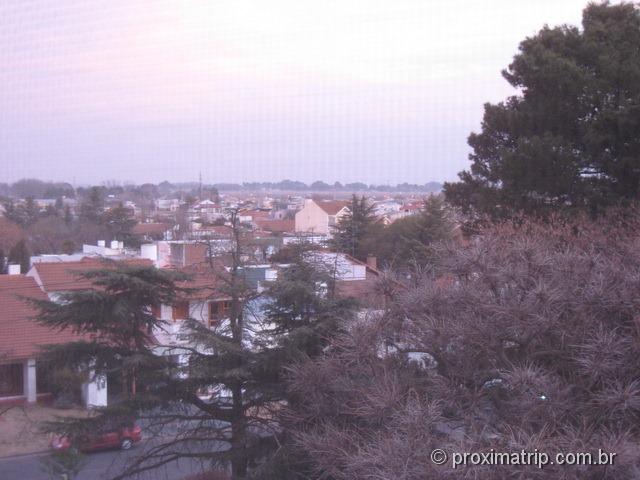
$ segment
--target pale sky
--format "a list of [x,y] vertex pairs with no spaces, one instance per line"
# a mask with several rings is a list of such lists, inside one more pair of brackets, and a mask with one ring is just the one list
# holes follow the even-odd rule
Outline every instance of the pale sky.
[[287,178],[304,181],[391,183],[453,180],[468,164],[467,134],[479,129],[484,101],[497,102],[514,92],[499,74],[510,62],[521,40],[536,33],[544,25],[579,24],[585,0],[141,0],[0,0],[0,181],[13,181],[25,177],[96,184],[106,180],[146,182],[197,180],[200,170],[205,182],[275,181]]

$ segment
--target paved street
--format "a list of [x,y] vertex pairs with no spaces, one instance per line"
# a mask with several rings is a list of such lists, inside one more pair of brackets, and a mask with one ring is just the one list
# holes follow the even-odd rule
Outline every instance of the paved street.
[[[145,444],[141,444],[126,452],[117,450],[93,453],[85,455],[86,463],[76,480],[107,480],[120,471],[127,460],[141,453]],[[52,480],[43,470],[42,461],[48,454],[34,454],[14,457],[0,458],[0,480]],[[147,472],[134,478],[141,480],[178,480],[189,474],[202,471],[200,464],[189,460],[180,460],[162,467],[156,470]]]

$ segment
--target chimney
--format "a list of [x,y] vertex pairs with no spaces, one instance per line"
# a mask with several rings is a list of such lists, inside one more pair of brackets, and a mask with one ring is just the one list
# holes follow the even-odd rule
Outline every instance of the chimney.
[[106,245],[106,241],[104,240],[98,240],[97,245],[99,247],[105,247]]
[[8,274],[11,275],[20,275],[21,273],[21,265],[19,264],[9,264],[8,267]]
[[368,255],[366,259],[366,264],[369,268],[377,270],[377,258],[376,256]]

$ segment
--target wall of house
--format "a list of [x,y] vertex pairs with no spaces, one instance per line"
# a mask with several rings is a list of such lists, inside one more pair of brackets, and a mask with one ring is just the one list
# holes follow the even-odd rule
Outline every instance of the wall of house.
[[84,404],[88,408],[102,407],[107,406],[107,379],[105,375],[98,375],[89,382],[84,383],[82,387],[82,396]]
[[308,260],[334,274],[337,280],[343,281],[362,280],[366,279],[366,265],[354,261],[342,253],[316,252],[308,253]]
[[316,202],[310,199],[306,199],[303,208],[295,214],[295,232],[310,232],[324,234],[329,234],[328,216],[326,212],[316,204]]
[[199,321],[208,326],[209,312],[208,302],[190,302],[189,307],[189,317]]
[[160,308],[160,318],[163,320],[170,321],[173,319],[173,315],[172,308],[170,305],[166,305],[162,304]]

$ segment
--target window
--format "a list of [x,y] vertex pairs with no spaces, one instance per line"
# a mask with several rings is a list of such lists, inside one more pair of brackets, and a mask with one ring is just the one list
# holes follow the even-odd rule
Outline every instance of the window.
[[155,305],[151,306],[151,313],[154,317],[158,319],[161,318],[161,306],[159,305]]
[[50,393],[55,392],[56,388],[54,383],[52,380],[52,376],[54,373],[54,369],[47,362],[36,361],[36,390],[38,394],[43,393]]
[[218,301],[216,302],[211,302],[209,305],[209,324],[210,326],[217,323],[221,319],[227,316],[230,308],[230,301]]
[[0,396],[18,396],[23,395],[23,368],[22,364],[10,364],[8,365],[0,365]]
[[189,302],[179,302],[173,306],[173,320],[183,320],[189,318]]

